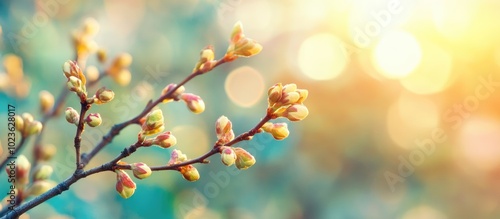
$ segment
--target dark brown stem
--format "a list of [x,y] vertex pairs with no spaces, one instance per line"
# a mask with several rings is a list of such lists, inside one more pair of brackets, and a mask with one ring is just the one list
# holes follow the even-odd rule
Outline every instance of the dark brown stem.
[[74,144],[76,155],[76,170],[83,169],[83,166],[80,160],[80,154],[81,140],[81,136],[84,130],[85,126],[85,116],[87,112],[90,108],[91,104],[86,103],[84,99],[81,103],[81,108],[79,122],[77,126],[76,134],[74,140]]
[[[129,120],[119,124],[114,125],[108,133],[103,137],[102,141],[87,154],[82,154],[82,165],[86,166],[94,156],[102,150],[105,146],[111,142],[113,138],[119,134],[121,130],[128,126],[132,124],[139,124],[139,120],[145,116],[157,105],[162,102],[166,98],[171,98],[173,93],[181,86],[182,86],[197,76],[201,75],[202,73],[201,71],[197,71],[192,73],[181,82],[173,89],[161,96],[153,102],[149,102],[140,114],[133,118]],[[219,59],[213,68],[226,62],[224,59]]]
[[[215,154],[219,153],[221,145],[219,145],[216,143],[212,149],[203,155],[197,158],[173,165],[168,165],[152,167],[151,168],[152,171],[173,170],[178,170],[180,167],[192,164],[199,163],[208,163],[206,159],[210,157]],[[256,126],[250,130],[246,132],[241,134],[231,141],[223,146],[231,146],[239,142],[246,140],[250,137],[255,135],[263,125],[271,119],[271,115],[266,115],[266,117],[262,118],[260,122]],[[115,169],[131,169],[130,165],[115,165]]]
[[18,207],[16,207],[12,210],[4,212],[0,212],[1,219],[5,219],[16,218],[30,209],[56,196],[69,189],[72,184],[78,181],[78,180],[97,173],[111,170],[111,165],[101,165],[101,166],[91,169],[87,171],[76,172],[71,176],[53,188],[41,195],[29,201],[24,203]]
[[[67,84],[64,84],[62,90],[59,95],[54,105],[50,111],[48,113],[44,114],[40,122],[42,123],[42,129],[41,131],[36,137],[33,149],[33,156],[35,156],[33,160],[33,167],[37,167],[36,166],[39,160],[36,156],[37,152],[41,146],[44,131],[47,123],[50,119],[54,118],[59,115],[64,107],[64,104],[68,95],[70,92],[66,85]],[[92,87],[97,84],[97,82],[106,76],[106,74],[100,74],[98,78],[95,80],[87,84],[87,87]]]
[[[9,218],[15,218],[32,208],[56,196],[69,189],[69,187],[80,179],[93,174],[105,171],[111,171],[115,168],[117,161],[132,154],[139,147],[137,143],[127,148],[117,157],[111,161],[100,166],[91,169],[87,171],[82,170],[94,156],[105,146],[111,142],[113,138],[117,136],[120,132],[123,129],[129,125],[134,124],[139,124],[139,120],[152,110],[155,106],[162,102],[166,98],[171,98],[173,93],[181,86],[185,84],[195,77],[203,73],[200,71],[195,71],[187,77],[173,89],[160,97],[156,101],[152,102],[150,101],[142,112],[134,118],[122,123],[114,125],[111,129],[103,138],[103,139],[90,153],[81,155],[80,162],[77,161],[77,168],[72,176],[60,183],[55,187],[41,195],[17,207],[5,214],[0,212],[0,219]],[[228,61],[224,59],[219,59],[213,68]],[[77,146],[77,140],[78,132],[79,128],[77,130],[77,135],[75,138],[75,149]],[[84,113],[81,113],[79,124],[81,124]],[[256,134],[258,128],[255,131],[251,130],[247,135],[250,133]],[[240,141],[244,139],[239,136],[235,140],[240,138]],[[258,124],[265,124],[262,121]],[[81,107],[83,112],[85,107]],[[211,151],[215,151],[214,147]],[[79,170],[78,167],[82,167]]]

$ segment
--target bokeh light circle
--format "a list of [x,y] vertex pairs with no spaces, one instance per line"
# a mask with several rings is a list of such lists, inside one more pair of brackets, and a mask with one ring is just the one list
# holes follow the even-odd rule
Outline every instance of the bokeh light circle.
[[372,56],[372,60],[378,71],[386,77],[392,79],[404,78],[408,75],[417,67],[421,60],[422,52],[418,42],[410,33],[399,31],[391,31],[383,36],[375,47]]
[[240,106],[245,107],[250,107],[257,103],[261,98],[264,91],[264,80],[260,72],[248,66],[244,66],[234,70],[230,73],[226,79],[225,84],[225,90],[227,94],[231,101]]
[[417,69],[411,74],[400,80],[401,84],[408,90],[417,94],[430,94],[439,92],[445,89],[450,83],[449,83],[452,71],[452,57],[445,51],[437,46],[431,44],[423,46],[423,54],[421,62]]
[[330,80],[340,75],[344,69],[348,61],[347,53],[343,43],[340,39],[333,35],[325,33],[321,33],[312,36],[303,41],[299,50],[298,59],[298,63],[301,70],[306,76],[316,80]]
[[492,118],[480,117],[472,117],[465,122],[460,129],[458,138],[459,146],[459,157],[457,161],[460,163],[465,163],[467,167],[474,171],[484,171],[486,172],[496,170],[500,167],[500,148],[500,121]]

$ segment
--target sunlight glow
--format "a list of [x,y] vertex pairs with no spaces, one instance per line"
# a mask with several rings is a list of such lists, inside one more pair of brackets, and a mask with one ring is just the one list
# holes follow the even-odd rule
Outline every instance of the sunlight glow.
[[306,39],[301,45],[298,56],[299,67],[306,76],[316,80],[329,80],[339,76],[347,65],[348,59],[345,48],[342,41],[332,34],[321,33],[312,36]]
[[403,78],[410,74],[417,67],[421,60],[422,53],[418,42],[410,33],[399,31],[392,31],[383,36],[380,41],[376,46],[373,53],[372,60],[377,70],[386,77],[392,79],[396,79]]

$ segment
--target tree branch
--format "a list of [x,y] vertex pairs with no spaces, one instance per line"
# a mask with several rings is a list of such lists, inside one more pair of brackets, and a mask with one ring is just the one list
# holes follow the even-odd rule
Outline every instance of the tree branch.
[[[231,141],[224,145],[214,144],[213,148],[209,151],[203,155],[197,158],[180,163],[179,164],[150,167],[152,171],[173,170],[178,170],[180,167],[192,164],[199,163],[208,163],[206,159],[220,152],[220,147],[225,146],[231,146],[237,143],[245,140],[249,140],[250,137],[255,135],[262,126],[271,119],[271,115],[266,115],[255,127],[248,131],[239,135]],[[115,162],[127,156],[121,156],[124,152],[122,154],[106,165],[112,164],[114,169],[131,169],[131,165],[119,165]],[[134,145],[133,145],[128,148],[130,149],[125,149],[124,151],[130,150]]]
[[[85,167],[96,154],[112,141],[112,139],[118,135],[124,128],[132,124],[139,124],[139,120],[144,117],[148,113],[157,105],[162,102],[166,98],[171,98],[172,94],[181,86],[182,86],[197,76],[207,73],[202,73],[199,69],[198,71],[193,72],[175,87],[171,90],[165,94],[161,96],[153,102],[149,102],[140,114],[133,118],[129,120],[119,124],[114,125],[108,133],[103,137],[102,141],[87,154],[87,153],[82,154],[82,165]],[[223,57],[214,65],[212,69],[226,62],[226,61]]]
[[83,169],[83,165],[81,164],[80,157],[81,138],[81,134],[83,133],[85,125],[84,119],[87,112],[90,108],[91,104],[86,103],[86,100],[82,100],[81,104],[81,108],[79,122],[77,126],[76,134],[74,140],[74,144],[76,156],[76,169],[79,170]]
[[87,171],[76,172],[71,176],[56,186],[45,193],[27,202],[26,202],[10,211],[7,211],[7,213],[2,212],[0,213],[1,219],[5,219],[16,218],[18,217],[30,209],[56,196],[69,189],[71,185],[78,181],[78,180],[97,173],[111,170],[111,165],[101,165],[101,166],[91,169]]

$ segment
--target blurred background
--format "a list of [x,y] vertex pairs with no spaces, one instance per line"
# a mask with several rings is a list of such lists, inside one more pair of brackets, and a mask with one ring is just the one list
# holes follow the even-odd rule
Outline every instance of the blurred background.
[[[97,85],[110,87],[117,94],[112,103],[93,107],[90,112],[100,112],[104,121],[102,127],[86,130],[83,137],[83,151],[89,151],[111,126],[137,115],[149,99],[156,98],[167,84],[179,82],[189,73],[198,59],[199,51],[206,45],[215,45],[216,58],[224,55],[233,23],[241,19],[246,36],[259,41],[264,48],[259,55],[224,65],[188,84],[185,89],[201,96],[206,104],[206,111],[198,116],[190,113],[182,103],[173,103],[160,106],[166,118],[166,128],[175,134],[179,143],[170,149],[150,148],[140,150],[124,161],[160,165],[168,162],[170,151],[178,148],[191,157],[198,156],[209,150],[215,139],[214,122],[221,114],[230,117],[236,134],[247,131],[265,114],[267,88],[278,82],[292,83],[309,90],[309,97],[305,103],[311,113],[303,122],[289,123],[290,137],[282,141],[276,141],[266,134],[257,135],[252,141],[239,143],[257,158],[256,166],[244,171],[222,165],[215,155],[210,165],[197,165],[202,179],[192,183],[186,181],[176,172],[156,172],[146,180],[135,180],[138,188],[131,198],[124,200],[114,191],[115,174],[105,173],[91,176],[73,185],[70,190],[31,210],[25,218],[340,218],[432,218],[500,218],[500,212],[500,51],[500,2],[492,0],[418,0],[296,0],[280,1],[258,0],[194,0],[180,1],[138,0],[82,1],[62,0],[10,1],[0,2],[0,56],[4,61],[4,67],[0,68],[0,123],[5,124],[7,104],[15,105],[17,114],[28,112],[40,119],[38,93],[45,89],[57,97],[65,83],[61,70],[62,63],[75,57],[71,35],[90,16],[99,23],[99,32],[93,37],[98,47],[106,50],[110,59],[123,52],[131,53],[133,60],[130,70],[132,78],[128,86],[120,86],[106,77]],[[42,143],[56,145],[58,153],[51,163],[54,167],[53,181],[61,181],[70,175],[74,164],[73,137],[75,128],[60,117],[48,122]],[[107,162],[135,140],[139,127],[133,126],[127,128],[90,163],[90,168]],[[22,71],[14,76],[8,73],[17,60],[12,54],[22,59]],[[6,156],[7,134],[1,134],[1,158]],[[6,174],[1,173],[0,192],[8,192]],[[86,65],[101,68],[95,55],[90,55]],[[65,106],[78,107],[77,97],[70,95]],[[32,138],[22,153],[31,158]],[[7,133],[7,125],[1,125],[0,133]]]

